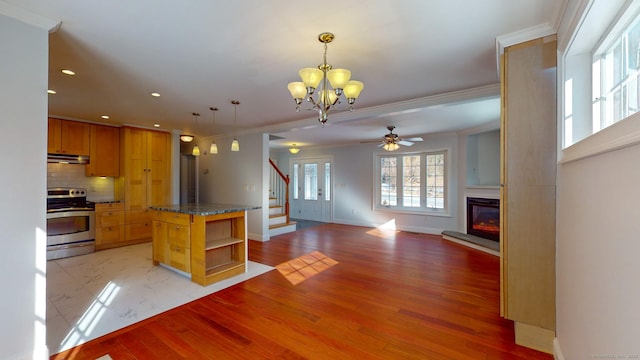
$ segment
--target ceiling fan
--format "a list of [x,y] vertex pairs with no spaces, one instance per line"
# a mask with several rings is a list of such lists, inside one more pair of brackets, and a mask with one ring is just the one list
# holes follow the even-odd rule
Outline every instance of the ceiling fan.
[[397,134],[393,133],[395,126],[391,125],[386,127],[389,131],[388,135],[387,133],[381,140],[364,141],[360,143],[368,143],[381,142],[378,146],[388,151],[393,151],[398,150],[400,145],[405,146],[412,146],[415,142],[419,142],[423,141],[423,137],[417,137],[404,139],[399,137]]

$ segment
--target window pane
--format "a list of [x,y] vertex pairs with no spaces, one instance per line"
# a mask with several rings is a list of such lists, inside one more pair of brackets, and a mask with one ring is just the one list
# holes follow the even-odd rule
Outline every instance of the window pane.
[[299,195],[299,185],[298,176],[299,164],[295,163],[293,165],[293,192],[293,199],[298,199]]
[[429,208],[433,208],[444,209],[444,204],[445,182],[444,175],[445,171],[444,164],[444,153],[438,154],[430,154],[426,155],[427,164],[426,171],[426,206]]
[[304,164],[304,174],[305,172],[304,179],[305,184],[304,199],[307,200],[317,200],[317,196],[318,192],[317,187],[318,180],[317,176],[318,168],[317,164]]
[[331,198],[330,190],[331,188],[331,163],[327,162],[326,164],[325,162],[325,170],[324,168],[325,174],[325,186],[324,184],[325,190],[325,200],[330,202]]
[[408,207],[420,207],[420,155],[413,155],[411,156],[403,156],[403,165],[402,169],[403,175],[403,185],[402,192],[403,206]]
[[384,206],[397,206],[397,200],[396,186],[397,182],[397,159],[394,157],[380,157],[380,180],[381,178],[380,187],[380,204]]

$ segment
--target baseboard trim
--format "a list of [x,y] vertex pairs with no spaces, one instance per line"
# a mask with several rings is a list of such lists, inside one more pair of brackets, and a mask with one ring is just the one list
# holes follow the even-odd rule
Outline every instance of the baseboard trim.
[[553,355],[555,360],[565,360],[565,358],[562,352],[562,351],[559,340],[556,336],[553,341]]
[[555,331],[524,323],[518,322],[514,322],[515,328],[515,340],[516,344],[550,354],[553,354],[554,348]]
[[500,255],[499,251],[496,251],[480,245],[459,239],[456,238],[448,235],[443,234],[442,237],[443,239],[457,243],[464,246],[468,247],[487,253],[494,255],[499,257]]

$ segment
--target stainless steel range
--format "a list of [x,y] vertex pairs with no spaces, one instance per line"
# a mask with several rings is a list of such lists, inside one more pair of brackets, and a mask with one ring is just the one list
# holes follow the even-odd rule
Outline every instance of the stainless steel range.
[[78,188],[48,188],[47,203],[47,260],[56,259],[85,254],[94,252],[95,246],[95,204],[86,200],[86,189]]

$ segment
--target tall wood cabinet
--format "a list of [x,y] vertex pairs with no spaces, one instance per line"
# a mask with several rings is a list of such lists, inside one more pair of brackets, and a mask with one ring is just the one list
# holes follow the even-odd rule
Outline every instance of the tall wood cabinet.
[[515,321],[516,343],[550,353],[555,330],[555,194],[557,157],[556,152],[557,129],[556,122],[556,39],[554,35],[505,48],[501,63],[501,96],[502,100],[501,139],[501,310],[502,316]]
[[64,154],[90,156],[90,124],[81,122],[49,118],[48,121],[48,153],[55,154]]
[[170,159],[171,137],[169,133],[128,127],[122,127],[120,136],[121,146],[120,175],[115,184],[116,198],[124,202],[125,206],[125,240],[130,243],[147,241],[151,241],[152,233],[151,214],[148,207],[154,205],[164,205],[170,203],[171,180],[170,173]]

